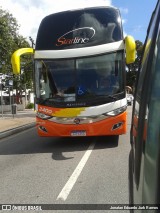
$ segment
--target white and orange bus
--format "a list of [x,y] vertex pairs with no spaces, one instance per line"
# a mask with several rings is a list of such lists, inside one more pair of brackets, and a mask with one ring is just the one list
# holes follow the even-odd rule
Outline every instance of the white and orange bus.
[[20,74],[20,55],[27,53],[32,53],[34,58],[35,103],[37,114],[36,118],[38,134],[41,136],[87,136],[113,135],[118,135],[126,133],[126,111],[127,105],[125,87],[125,62],[132,63],[135,58],[135,44],[134,39],[130,36],[123,38],[122,22],[119,10],[113,7],[106,7],[90,7],[51,14],[43,19],[39,27],[36,42],[35,51],[31,48],[22,48],[13,53],[12,58],[12,64],[14,74]]

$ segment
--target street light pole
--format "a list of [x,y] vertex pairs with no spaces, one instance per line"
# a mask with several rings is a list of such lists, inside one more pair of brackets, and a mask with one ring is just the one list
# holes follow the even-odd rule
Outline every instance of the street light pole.
[[32,49],[35,45],[34,40],[33,40],[31,36],[30,35],[29,39],[31,42]]

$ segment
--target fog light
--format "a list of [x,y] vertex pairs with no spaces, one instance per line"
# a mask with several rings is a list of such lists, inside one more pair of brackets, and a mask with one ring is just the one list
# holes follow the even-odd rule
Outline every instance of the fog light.
[[45,127],[41,126],[39,126],[39,129],[43,131],[43,132],[47,132],[47,129]]
[[120,122],[116,124],[112,127],[112,131],[113,130],[120,128],[122,126],[123,122]]

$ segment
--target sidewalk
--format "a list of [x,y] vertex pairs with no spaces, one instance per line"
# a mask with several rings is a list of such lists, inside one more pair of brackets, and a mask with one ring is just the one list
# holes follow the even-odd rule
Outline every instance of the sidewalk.
[[16,111],[18,112],[14,115],[13,115],[10,113],[8,113],[0,114],[0,138],[2,138],[10,135],[21,131],[25,129],[25,128],[29,128],[33,126],[35,126],[35,118],[36,114],[34,110],[30,109],[26,109],[23,111]]

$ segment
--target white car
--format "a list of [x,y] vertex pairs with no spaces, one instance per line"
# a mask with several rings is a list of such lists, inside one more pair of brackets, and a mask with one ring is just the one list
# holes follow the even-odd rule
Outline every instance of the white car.
[[127,105],[132,105],[132,103],[134,99],[133,95],[131,94],[126,94],[127,101]]

